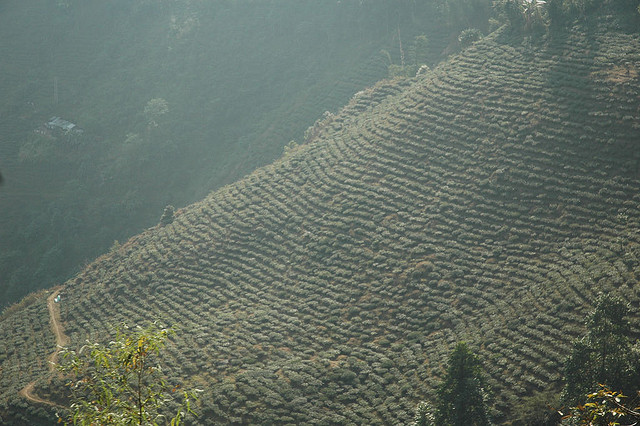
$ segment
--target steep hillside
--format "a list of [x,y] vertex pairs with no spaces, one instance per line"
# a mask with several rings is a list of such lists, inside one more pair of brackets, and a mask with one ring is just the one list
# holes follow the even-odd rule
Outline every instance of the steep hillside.
[[[184,206],[276,159],[290,140],[302,141],[304,131],[328,110],[335,113],[354,93],[386,76],[389,58],[399,63],[398,34],[402,35],[408,57],[414,36],[425,33],[429,38],[428,64],[434,64],[459,27],[444,28],[434,11],[434,1],[409,8],[404,0],[389,8],[386,0],[329,2],[276,0],[272,2],[164,0],[60,1],[36,0],[29,2],[0,0],[0,93],[0,166],[6,182],[0,194],[0,307],[16,301],[29,292],[67,279],[118,240],[122,241],[156,223],[166,205]],[[52,132],[43,125],[53,116],[63,117],[84,130],[81,135]],[[155,117],[144,111],[151,100],[165,100],[168,109]],[[389,57],[380,53],[381,48],[391,52]]]
[[[583,333],[583,315],[598,291],[617,292],[638,308],[640,301],[640,168],[638,155],[640,44],[638,33],[626,33],[607,17],[536,41],[498,31],[416,80],[387,81],[357,94],[339,114],[319,125],[318,137],[274,163],[178,212],[172,225],[149,229],[93,263],[63,287],[59,314],[72,345],[104,337],[111,324],[159,319],[181,328],[166,356],[168,380],[205,388],[200,408],[202,424],[408,424],[417,402],[431,396],[453,343],[464,339],[477,349],[487,372],[499,421],[505,421],[516,403],[532,392],[557,385],[561,365],[573,339]],[[37,396],[52,397],[46,357],[54,348],[44,292],[5,314],[0,321],[0,399],[5,416],[40,415],[50,408],[29,403],[17,393],[35,379]]]

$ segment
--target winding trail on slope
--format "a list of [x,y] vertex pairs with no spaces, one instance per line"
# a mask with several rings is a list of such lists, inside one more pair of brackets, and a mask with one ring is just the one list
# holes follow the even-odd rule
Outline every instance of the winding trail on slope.
[[[55,371],[55,361],[61,349],[68,343],[69,339],[65,334],[60,319],[59,305],[55,301],[56,297],[59,295],[63,288],[58,286],[47,299],[47,305],[49,313],[51,329],[56,338],[56,349],[47,359],[49,366],[49,372]],[[46,404],[52,406],[60,406],[52,401],[44,400],[33,393],[36,382],[36,379],[26,385],[24,388],[19,391],[19,395],[33,402]]]

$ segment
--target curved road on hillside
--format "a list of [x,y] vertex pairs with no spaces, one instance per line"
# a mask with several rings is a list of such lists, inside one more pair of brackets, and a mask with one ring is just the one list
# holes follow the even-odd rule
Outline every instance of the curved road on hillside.
[[[49,313],[51,329],[56,338],[56,349],[47,359],[49,366],[49,372],[53,372],[55,369],[55,365],[56,359],[61,349],[68,343],[69,339],[65,334],[60,319],[59,305],[54,300],[60,293],[62,291],[62,287],[57,287],[47,299],[47,305]],[[33,393],[36,382],[36,379],[26,385],[19,393],[23,397],[33,402],[46,404],[52,406],[60,406],[52,401],[44,400]]]

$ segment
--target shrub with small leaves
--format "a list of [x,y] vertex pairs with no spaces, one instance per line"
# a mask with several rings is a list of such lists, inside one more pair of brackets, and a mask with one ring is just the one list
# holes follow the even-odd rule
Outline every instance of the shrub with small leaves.
[[469,46],[482,38],[482,33],[479,29],[475,28],[469,28],[462,31],[458,37],[458,41],[461,47],[464,48]]

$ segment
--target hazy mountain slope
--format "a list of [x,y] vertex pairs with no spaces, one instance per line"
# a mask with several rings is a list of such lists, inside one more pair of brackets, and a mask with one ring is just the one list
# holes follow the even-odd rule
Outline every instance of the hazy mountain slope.
[[[433,12],[435,2],[426,2],[408,12],[410,1],[396,2],[393,9],[383,0],[328,2],[304,1],[235,2],[157,1],[136,0],[86,1],[0,1],[0,94],[0,168],[6,181],[0,196],[0,306],[5,306],[31,291],[65,280],[118,240],[122,241],[156,223],[167,203],[182,207],[276,159],[290,140],[302,141],[304,131],[328,110],[335,112],[356,92],[386,76],[388,60],[379,50],[388,49],[395,61],[400,61],[397,35],[400,30],[408,53],[414,36],[426,33],[430,39],[430,64],[437,61],[457,26],[446,27]],[[85,130],[82,136],[44,135],[37,133],[52,116],[64,117]],[[153,126],[144,111],[148,101],[160,98],[166,100],[169,109]]]
[[[60,315],[73,344],[104,336],[110,324],[160,318],[182,330],[168,349],[167,373],[171,382],[185,381],[205,389],[201,409],[201,423],[290,424],[407,424],[418,401],[431,395],[451,346],[458,340],[467,340],[481,355],[493,391],[495,407],[505,415],[522,397],[556,382],[571,341],[582,332],[583,314],[599,290],[620,293],[637,308],[640,301],[640,181],[637,158],[640,44],[638,34],[625,34],[603,19],[560,36],[533,43],[497,32],[431,72],[411,82],[386,82],[357,95],[307,146],[178,212],[172,225],[150,229],[94,263],[65,285]],[[43,295],[0,320],[1,399],[8,413],[27,404],[16,393],[32,379],[42,378],[35,391],[47,396],[47,368],[41,355],[54,350]]]

